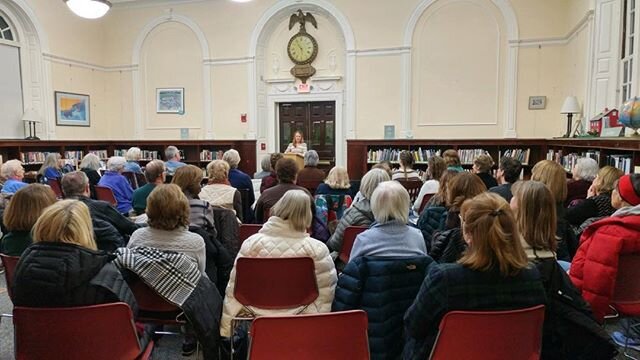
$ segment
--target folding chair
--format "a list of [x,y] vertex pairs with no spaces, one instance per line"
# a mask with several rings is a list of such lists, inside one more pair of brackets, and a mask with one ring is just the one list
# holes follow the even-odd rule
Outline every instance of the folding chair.
[[421,188],[423,184],[419,179],[411,180],[404,180],[400,179],[402,180],[397,180],[407,191],[409,194],[411,203],[415,202],[419,194]]
[[488,360],[513,359],[528,360],[539,360],[541,353],[542,331],[544,319],[544,304],[533,307],[518,310],[500,311],[453,311],[446,314],[440,323],[438,335],[430,356],[431,360],[446,359],[465,359]]
[[100,200],[108,202],[115,207],[116,205],[117,207],[117,200],[116,200],[114,195],[112,189],[108,187],[97,185],[95,187],[96,196],[97,200]]
[[244,241],[250,236],[255,234],[262,228],[262,224],[241,224],[239,227],[239,245],[241,246]]
[[435,194],[425,194],[423,197],[422,201],[419,208],[418,215],[421,214],[424,209],[429,201]]
[[154,345],[153,341],[149,341],[145,348],[142,348],[137,335],[131,310],[126,303],[111,303],[81,307],[59,308],[38,308],[16,307],[14,311],[15,355],[18,360],[34,360],[55,358],[69,360],[91,359],[96,360],[129,359],[149,359]]
[[[614,313],[610,315],[605,316],[606,319],[621,317],[640,317],[640,283],[638,279],[640,275],[640,254],[633,254],[629,255],[623,255],[619,257],[618,269],[613,296],[610,306]],[[628,343],[625,343],[623,355],[627,358],[636,359],[628,354]],[[630,326],[634,328],[640,327],[640,323]]]
[[366,226],[348,226],[345,230],[343,236],[343,241],[341,249],[338,256],[340,260],[345,264],[349,263],[350,254],[356,238],[358,234],[370,228]]
[[341,359],[358,360],[369,360],[369,350],[367,332],[368,321],[366,313],[361,310],[350,311],[321,314],[300,315],[296,316],[259,317],[251,324],[252,339],[249,351],[249,359],[254,360],[288,359],[307,360]]
[[[0,258],[3,266],[5,270],[5,276],[7,291],[10,300],[13,301],[12,286],[16,267],[20,257],[6,255],[4,254],[0,254]],[[0,322],[2,317],[9,318],[14,316],[11,314],[0,314]]]
[[145,178],[144,174],[140,173],[134,173],[138,187],[141,187],[147,184],[146,178]]
[[135,173],[128,171],[124,171],[126,172],[122,172],[122,174],[127,180],[131,186],[133,190],[135,190],[139,187]]
[[65,197],[64,196],[59,179],[48,179],[47,183],[51,188],[55,194],[58,199],[62,199]]

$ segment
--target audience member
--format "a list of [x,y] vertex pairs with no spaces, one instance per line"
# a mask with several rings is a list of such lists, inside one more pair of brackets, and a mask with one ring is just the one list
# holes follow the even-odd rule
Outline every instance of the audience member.
[[124,169],[124,165],[126,161],[123,157],[113,156],[107,161],[107,170],[100,180],[98,185],[107,187],[111,189],[117,202],[116,208],[123,214],[127,215],[132,208],[133,189],[127,179],[121,174]]
[[399,159],[400,167],[392,172],[392,180],[412,180],[421,181],[421,178],[418,172],[412,168],[414,162],[414,158],[413,154],[409,151],[402,151],[399,155]]
[[15,306],[42,307],[63,307],[84,306],[116,302],[126,302],[135,312],[137,308],[135,300],[120,272],[112,262],[113,256],[97,249],[93,236],[93,231],[89,211],[86,205],[76,200],[63,200],[46,208],[34,226],[33,233],[34,244],[25,250],[17,266],[13,288],[13,301]]
[[152,190],[157,186],[165,183],[165,171],[166,173],[165,163],[160,160],[154,160],[149,162],[145,168],[144,173],[147,183],[133,192],[132,201],[132,205],[133,209],[137,215],[145,213],[147,199]]
[[[311,226],[312,218],[311,201],[308,193],[297,190],[287,191],[271,210],[272,215],[257,234],[253,235],[243,242],[238,257],[310,257],[314,260],[317,285],[319,294],[315,301],[305,308],[301,313],[309,313],[330,312],[337,280],[336,270],[327,248],[323,243],[310,237],[305,230]],[[226,292],[223,314],[220,329],[221,336],[228,337],[232,336],[230,326],[232,318],[238,315],[243,307],[234,295],[236,274],[234,266]],[[301,308],[274,310],[254,308],[252,309],[256,316],[296,313]],[[281,159],[278,164],[280,168],[281,162],[294,161],[290,159]]]
[[314,150],[310,150],[305,153],[304,158],[304,168],[300,170],[297,175],[297,181],[300,182],[304,181],[307,182],[316,182],[320,183],[324,180],[326,176],[325,172],[317,167],[319,162],[319,157],[318,153]]
[[614,184],[620,177],[624,175],[623,171],[612,166],[604,166],[598,173],[588,191],[587,198],[574,206],[567,209],[566,214],[567,221],[572,225],[577,227],[584,223],[587,219],[596,218],[600,218],[610,216],[617,210],[611,206],[611,194],[614,188]]
[[491,172],[494,164],[493,160],[489,154],[481,154],[474,159],[472,168],[473,172],[480,178],[485,185],[487,189],[498,186],[496,179],[492,176]]
[[261,171],[255,173],[253,178],[256,179],[262,179],[267,176],[271,173],[270,156],[271,155],[265,155],[262,157],[261,164]]
[[250,177],[242,171],[238,169],[239,164],[241,160],[239,153],[234,149],[230,149],[223,154],[223,160],[229,164],[230,168],[228,176],[228,179],[231,186],[239,190],[240,192],[245,191],[246,195],[246,199],[243,200],[242,206],[243,210],[242,215],[237,217],[246,223],[251,223],[254,217],[251,208],[255,201],[255,197],[253,188],[253,184]]
[[126,162],[124,167],[125,171],[135,173],[142,173],[142,170],[139,164],[142,154],[141,149],[137,147],[132,147],[128,149],[125,156]]
[[181,156],[180,152],[178,148],[174,146],[168,146],[165,150],[165,160],[166,158],[165,166],[167,170],[167,175],[173,176],[176,170],[181,167],[187,165],[181,161]]
[[599,168],[598,162],[592,158],[584,157],[578,159],[572,170],[572,179],[567,182],[567,197],[564,202],[564,206],[567,207],[575,201],[585,199],[587,195],[588,190],[591,186],[593,181],[597,175]]
[[458,154],[457,150],[453,149],[447,149],[442,155],[442,156],[444,160],[448,170],[459,172],[463,172],[464,170],[461,165],[461,161]]
[[28,246],[32,244],[32,236],[31,232],[34,225],[44,209],[56,202],[56,196],[50,188],[41,184],[30,184],[17,191],[12,198],[4,212],[3,217],[3,223],[9,232],[4,235],[0,242],[0,253],[12,256],[20,256]]
[[28,185],[22,181],[24,177],[25,171],[22,164],[19,160],[9,160],[3,164],[0,168],[0,175],[5,181],[2,187],[1,192],[5,194],[13,194],[20,190]]
[[42,180],[45,184],[51,179],[60,179],[62,176],[62,164],[61,155],[58,153],[48,153],[46,157],[44,162],[38,172],[38,176],[42,176]]
[[221,160],[214,160],[207,165],[208,183],[200,192],[199,197],[212,205],[222,207],[233,211],[242,222],[243,218],[242,203],[240,192],[235,188],[231,186],[228,179],[230,168],[228,162]]
[[284,157],[282,153],[274,153],[270,155],[270,165],[271,167],[270,174],[262,179],[260,189],[260,193],[264,192],[265,190],[277,185],[278,183],[277,177],[275,169],[277,161]]
[[497,178],[500,185],[490,188],[489,191],[497,194],[503,197],[508,202],[510,202],[512,197],[511,186],[519,179],[522,168],[521,162],[513,157],[503,156],[500,160],[497,174]]
[[383,169],[384,170],[388,173],[390,178],[392,178],[393,174],[393,168],[391,162],[387,160],[383,160],[377,163],[378,164],[373,165],[372,169],[375,168]]
[[190,210],[188,200],[176,184],[164,184],[158,186],[152,191],[147,200],[147,208],[146,213],[148,217],[147,222],[149,226],[137,230],[132,234],[127,247],[132,248],[141,246],[154,248],[164,251],[173,251],[189,256],[196,262],[201,273],[205,273],[206,256],[204,239],[199,235],[188,231]]
[[293,135],[291,143],[290,143],[285,151],[285,153],[291,153],[303,155],[306,153],[307,149],[307,145],[304,141],[303,135],[301,131],[295,131]]
[[425,196],[433,197],[438,191],[440,185],[439,180],[446,169],[445,163],[443,158],[437,155],[429,157],[428,161],[427,175],[427,179],[421,188],[419,193],[413,205],[413,209],[417,212],[419,211]]
[[437,337],[440,322],[447,312],[458,310],[468,311],[479,310],[504,310],[525,308],[545,303],[545,292],[537,270],[528,266],[526,255],[522,248],[518,228],[508,203],[496,194],[483,193],[464,203],[461,208],[462,230],[465,241],[469,247],[460,261],[454,264],[442,264],[431,266],[419,292],[414,302],[404,316],[406,340],[403,359],[427,359]]
[[101,166],[99,157],[92,153],[88,153],[90,154],[85,155],[80,164],[80,170],[86,174],[89,180],[90,188],[91,198],[96,199],[95,190],[95,186],[98,185],[101,178],[99,171]]
[[263,223],[266,219],[264,212],[265,210],[270,209],[281,199],[286,192],[297,189],[303,191],[308,194],[311,200],[313,201],[313,196],[305,188],[295,185],[297,170],[297,165],[293,159],[283,158],[276,163],[276,172],[279,184],[264,191],[258,200],[255,207],[255,217],[258,223]]
[[347,171],[344,167],[334,166],[330,171],[327,177],[324,182],[320,184],[316,190],[316,195],[350,195],[350,189],[351,185]]
[[188,165],[178,169],[172,179],[172,183],[180,187],[183,193],[188,198],[190,209],[190,216],[189,214],[190,225],[195,225],[204,229],[216,239],[216,231],[213,210],[210,203],[204,200],[200,199],[198,195],[201,190],[202,170],[196,166],[192,165]]
[[453,178],[461,172],[450,170],[444,170],[438,182],[439,184],[438,191],[431,198],[427,203],[426,208],[433,207],[446,207],[447,192],[448,186]]

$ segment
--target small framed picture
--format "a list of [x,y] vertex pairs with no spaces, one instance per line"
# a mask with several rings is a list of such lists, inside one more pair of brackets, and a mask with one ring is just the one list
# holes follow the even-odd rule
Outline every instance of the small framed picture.
[[58,126],[79,126],[90,127],[90,96],[87,95],[56,91],[54,94],[55,98],[56,124]]
[[528,109],[532,110],[536,110],[545,109],[546,107],[546,96],[530,96],[529,99]]
[[184,105],[184,88],[157,88],[157,113],[176,114],[184,114],[185,110]]

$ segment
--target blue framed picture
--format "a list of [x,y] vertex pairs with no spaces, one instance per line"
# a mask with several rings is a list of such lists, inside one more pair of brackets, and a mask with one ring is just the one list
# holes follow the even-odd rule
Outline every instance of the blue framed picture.
[[184,88],[157,88],[157,106],[156,113],[175,114],[184,114],[185,110],[184,105]]
[[89,95],[55,91],[56,126],[79,126],[90,127],[90,99]]

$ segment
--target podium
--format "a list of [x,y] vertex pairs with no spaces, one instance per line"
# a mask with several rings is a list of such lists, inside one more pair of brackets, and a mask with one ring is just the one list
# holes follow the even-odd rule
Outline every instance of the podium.
[[284,158],[293,159],[295,162],[298,168],[298,171],[304,168],[304,156],[300,154],[292,153],[286,153],[282,155],[284,155]]

